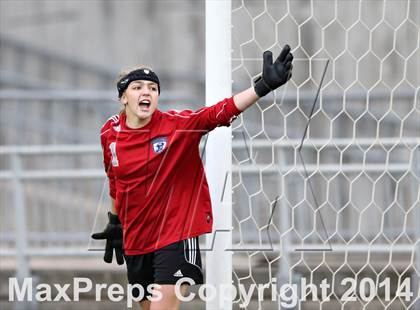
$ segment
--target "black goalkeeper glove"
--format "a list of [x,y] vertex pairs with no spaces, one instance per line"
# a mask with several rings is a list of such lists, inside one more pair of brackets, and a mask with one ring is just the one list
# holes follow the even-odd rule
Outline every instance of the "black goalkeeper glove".
[[123,252],[123,235],[121,223],[117,215],[108,212],[109,223],[107,225],[104,231],[99,233],[94,233],[91,237],[96,240],[101,240],[106,239],[106,244],[104,257],[104,261],[108,263],[112,262],[113,253],[114,249],[117,262],[120,266],[124,263]]
[[290,52],[290,45],[285,45],[279,56],[277,58],[273,64],[273,57],[271,51],[265,51],[263,55],[263,66],[262,75],[257,78],[254,83],[254,89],[256,93],[259,97],[263,97],[271,91],[276,89],[287,82],[291,78],[292,74],[292,64],[293,56]]

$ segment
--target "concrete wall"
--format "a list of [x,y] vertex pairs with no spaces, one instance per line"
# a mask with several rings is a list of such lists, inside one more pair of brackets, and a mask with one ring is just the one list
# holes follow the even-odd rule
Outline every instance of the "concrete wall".
[[147,64],[159,72],[178,72],[185,73],[194,72],[204,77],[204,2],[191,0],[135,1],[51,1],[47,0],[33,1],[0,1],[0,35],[6,35],[34,46],[82,61],[111,68],[117,70],[139,64]]

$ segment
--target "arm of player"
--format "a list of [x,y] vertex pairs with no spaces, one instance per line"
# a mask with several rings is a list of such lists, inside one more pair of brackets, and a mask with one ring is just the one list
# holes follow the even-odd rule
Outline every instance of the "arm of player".
[[111,197],[111,213],[116,214],[117,214],[117,212],[115,206],[115,199]]
[[234,95],[233,99],[236,106],[238,110],[243,111],[253,104],[260,98],[256,93],[254,87],[251,87],[247,89],[235,95]]
[[[108,263],[112,263],[113,254],[115,251],[115,256],[118,264],[120,265],[124,263],[123,250],[123,235],[122,226],[116,211],[115,204],[115,200],[111,195],[111,212],[108,212],[108,224],[102,232],[95,233],[90,236],[96,240],[104,240],[106,241],[104,257],[104,261]],[[110,178],[110,189],[113,183],[112,183]]]
[[238,110],[243,111],[256,102],[260,98],[266,95],[271,91],[276,89],[286,83],[292,77],[292,67],[293,56],[290,51],[290,46],[286,45],[277,58],[274,63],[271,51],[265,51],[263,55],[263,66],[262,75],[257,78],[253,87],[251,87],[244,91],[239,93],[234,96],[234,103]]
[[293,57],[290,52],[290,48],[287,44],[281,52],[277,59],[273,62],[272,52],[268,51],[264,52],[263,57],[263,66],[262,75],[255,80],[254,86],[237,94],[233,97],[225,99],[210,107],[204,107],[194,112],[190,110],[186,110],[179,113],[168,112],[184,119],[184,129],[196,129],[210,131],[219,126],[229,126],[236,117],[259,99],[287,82],[291,78]]
[[107,144],[106,137],[102,132],[101,135],[101,144],[103,152],[103,158],[104,166],[109,182],[110,193],[111,199],[111,212],[108,212],[108,224],[102,232],[95,233],[90,236],[96,240],[104,240],[106,241],[104,257],[104,261],[108,263],[112,263],[113,254],[115,251],[115,256],[118,264],[120,265],[124,263],[123,250],[123,235],[122,226],[117,214],[115,206],[116,189],[115,188],[115,177],[112,170],[111,160]]
[[109,148],[109,145],[107,145],[106,135],[105,134],[101,134],[101,143],[103,154],[103,162],[104,168],[108,178],[109,186],[109,193],[110,197],[114,200],[116,196],[116,192],[115,177],[112,167],[111,160],[111,156]]

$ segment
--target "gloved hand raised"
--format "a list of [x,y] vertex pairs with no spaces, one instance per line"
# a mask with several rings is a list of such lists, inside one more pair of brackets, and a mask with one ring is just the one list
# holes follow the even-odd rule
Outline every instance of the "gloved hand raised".
[[262,75],[257,78],[254,83],[254,89],[256,93],[259,97],[263,97],[271,91],[274,90],[287,82],[291,78],[293,65],[292,67],[293,56],[290,52],[290,45],[285,45],[280,54],[277,58],[273,64],[273,57],[271,51],[265,51],[263,55],[263,66]]
[[108,263],[112,262],[113,253],[114,249],[117,262],[120,266],[124,263],[123,250],[123,235],[121,223],[117,215],[108,212],[109,223],[107,225],[104,231],[99,233],[94,233],[91,237],[96,240],[106,240],[106,244],[104,257],[104,261]]

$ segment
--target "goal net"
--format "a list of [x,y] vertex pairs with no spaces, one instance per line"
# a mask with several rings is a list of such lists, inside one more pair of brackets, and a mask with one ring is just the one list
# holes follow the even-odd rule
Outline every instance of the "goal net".
[[[232,304],[232,308],[270,309],[420,309],[419,293],[420,263],[419,140],[420,126],[419,86],[419,37],[420,1],[352,1],[295,1],[247,1],[233,0],[231,4],[231,52],[232,93],[252,86],[252,80],[261,72],[263,51],[270,50],[277,56],[285,44],[291,45],[294,58],[293,77],[287,84],[259,101],[240,116],[232,125],[232,239],[232,279],[238,291]],[[318,99],[311,114],[315,98],[327,60],[329,62]],[[240,286],[250,295],[239,294]],[[328,284],[323,292],[321,283]]]

